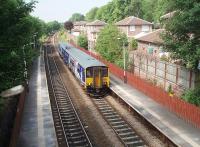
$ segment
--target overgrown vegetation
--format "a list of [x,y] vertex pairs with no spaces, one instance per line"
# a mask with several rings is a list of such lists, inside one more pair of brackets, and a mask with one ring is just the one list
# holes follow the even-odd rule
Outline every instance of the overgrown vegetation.
[[88,50],[88,40],[86,35],[82,35],[82,34],[78,36],[78,45],[81,47],[86,48],[84,49]]
[[103,20],[107,22],[107,23],[111,23],[116,22],[128,16],[135,16],[146,20],[152,22],[159,22],[160,15],[161,16],[165,14],[165,13],[170,11],[167,6],[168,4],[166,0],[113,0],[111,1],[105,5],[98,8],[96,7],[93,8],[86,13],[86,15],[85,19],[88,21],[93,21],[96,19]]
[[163,38],[164,40],[164,44],[165,50],[169,51],[174,59],[182,59],[186,67],[192,69],[197,69],[197,67],[200,57],[200,29],[198,25],[199,23],[200,25],[200,2],[196,0],[185,0],[187,1],[179,0],[172,0],[168,1],[168,8],[174,10],[175,13],[174,13],[173,17],[163,22],[165,25],[166,31]]
[[[41,38],[45,39],[44,35],[45,36],[56,31],[60,29],[61,24],[56,21],[51,22],[47,23],[37,18],[30,15],[30,14],[35,6],[35,1],[27,3],[23,0],[8,0],[4,1],[1,1],[0,12],[1,15],[0,20],[0,60],[0,94],[4,90],[8,89],[14,86],[24,83],[24,69],[25,71],[24,57],[27,63],[28,70],[33,60],[38,54],[39,50],[38,49],[40,43],[39,40]],[[2,105],[0,105],[1,110],[4,101],[0,98]]]
[[123,47],[127,46],[127,39],[126,35],[120,32],[116,26],[112,25],[107,25],[106,27],[102,29],[97,39],[96,48],[95,48],[97,52],[101,54],[101,56],[108,60],[109,61],[118,65],[121,67],[123,67]]
[[188,90],[183,94],[181,98],[190,103],[200,107],[200,87],[198,87],[193,90]]
[[64,28],[62,28],[58,33],[58,35],[59,41],[63,42],[67,42],[69,39],[67,33],[66,33]]

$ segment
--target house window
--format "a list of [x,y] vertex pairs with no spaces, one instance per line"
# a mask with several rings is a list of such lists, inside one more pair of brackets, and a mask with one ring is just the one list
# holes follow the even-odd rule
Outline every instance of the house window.
[[130,31],[135,31],[135,26],[130,26]]
[[151,46],[149,46],[147,50],[147,51],[149,54],[153,54],[154,48]]
[[147,25],[142,25],[142,31],[144,32],[149,31],[149,26]]

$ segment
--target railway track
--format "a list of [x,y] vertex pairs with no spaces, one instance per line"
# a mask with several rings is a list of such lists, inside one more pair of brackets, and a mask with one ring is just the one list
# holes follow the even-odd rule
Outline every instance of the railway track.
[[146,146],[144,142],[141,137],[137,135],[137,134],[123,118],[111,107],[105,99],[101,98],[97,99],[93,99],[94,104],[96,105],[99,111],[107,122],[112,128],[114,130],[118,137],[122,142],[125,146],[131,147]]
[[73,105],[69,95],[63,83],[55,61],[53,56],[52,55],[52,48],[47,46],[45,54],[46,56],[46,61],[47,77],[49,88],[50,99],[51,99],[52,110],[57,137],[58,143],[60,147],[68,146],[69,147],[82,146],[87,147],[91,147],[92,145],[84,128],[80,119],[79,118],[77,113]]

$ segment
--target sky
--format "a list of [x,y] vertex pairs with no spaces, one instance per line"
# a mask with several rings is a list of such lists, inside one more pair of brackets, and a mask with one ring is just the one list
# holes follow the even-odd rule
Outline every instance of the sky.
[[[46,22],[56,20],[60,22],[64,22],[68,20],[74,12],[75,13],[80,13],[85,15],[90,9],[94,7],[98,7],[102,6],[106,4],[112,0],[36,0],[39,2],[35,5],[36,7],[34,8],[34,12],[31,13],[31,15],[38,17]],[[25,0],[26,2],[30,2],[30,0]]]

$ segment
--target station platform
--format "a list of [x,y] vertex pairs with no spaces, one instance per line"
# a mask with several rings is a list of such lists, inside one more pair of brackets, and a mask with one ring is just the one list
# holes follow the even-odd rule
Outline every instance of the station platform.
[[110,87],[112,91],[116,94],[126,103],[142,116],[156,128],[166,136],[174,143],[178,146],[185,147],[200,147],[200,129],[199,129],[188,123],[166,108],[161,105],[157,103],[149,97],[144,94],[131,86],[125,83],[114,75],[110,75],[111,83]]
[[29,92],[26,97],[25,100],[23,115],[21,124],[20,133],[17,143],[17,147],[54,147],[58,146],[55,130],[54,125],[51,108],[49,97],[45,68],[43,53],[34,61],[33,65],[32,72],[29,83]]

